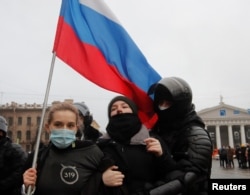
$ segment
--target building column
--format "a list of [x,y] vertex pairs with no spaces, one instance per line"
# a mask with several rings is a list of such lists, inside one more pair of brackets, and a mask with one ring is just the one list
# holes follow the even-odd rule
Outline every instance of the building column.
[[244,125],[241,125],[240,128],[241,142],[241,144],[245,144],[246,143],[246,139],[245,132]]
[[234,147],[233,138],[232,125],[228,125],[228,129],[229,141],[229,145],[232,147]]
[[217,149],[221,148],[221,139],[220,130],[220,126],[218,125],[216,125],[216,141]]

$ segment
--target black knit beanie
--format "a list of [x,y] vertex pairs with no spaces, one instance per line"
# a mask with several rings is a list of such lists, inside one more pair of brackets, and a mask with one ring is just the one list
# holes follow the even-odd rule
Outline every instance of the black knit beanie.
[[114,103],[118,101],[123,101],[127,103],[130,107],[135,115],[136,113],[137,115],[138,110],[136,104],[130,99],[124,96],[117,96],[113,98],[110,102],[108,106],[108,116],[110,119],[111,115],[110,117],[111,112],[111,108]]

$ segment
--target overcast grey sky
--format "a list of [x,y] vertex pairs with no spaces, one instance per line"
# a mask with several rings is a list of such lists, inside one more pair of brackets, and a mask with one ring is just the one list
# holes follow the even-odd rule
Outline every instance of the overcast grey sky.
[[[169,76],[176,76],[184,78],[191,86],[193,90],[193,100],[198,111],[205,108],[218,105],[222,95],[225,103],[245,109],[250,108],[250,4],[250,0],[115,0],[106,0],[106,2],[135,42],[149,62],[162,77]],[[57,22],[61,4],[61,0],[43,0],[39,1],[29,0],[0,0],[0,22],[1,26],[0,39],[0,104],[5,104],[13,101],[21,104],[26,103],[32,104],[34,103],[43,104],[52,58],[52,52]],[[74,101],[84,101],[89,106],[94,117],[101,126],[101,129],[105,129],[107,118],[107,103],[114,97],[115,93],[103,89],[87,80],[57,58],[55,65],[49,96],[49,104],[54,100],[74,99]]]

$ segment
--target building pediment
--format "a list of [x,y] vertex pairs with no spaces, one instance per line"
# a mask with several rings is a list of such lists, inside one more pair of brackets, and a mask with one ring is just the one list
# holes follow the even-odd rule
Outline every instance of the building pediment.
[[250,120],[250,112],[248,109],[244,109],[226,104],[222,103],[218,104],[220,105],[201,110],[198,112],[196,113],[204,120],[214,119],[219,120],[228,120],[228,119],[232,120],[243,119]]

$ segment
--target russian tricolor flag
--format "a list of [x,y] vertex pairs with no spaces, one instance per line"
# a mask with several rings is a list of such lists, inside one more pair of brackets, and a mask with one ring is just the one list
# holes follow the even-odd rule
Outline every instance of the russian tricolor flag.
[[53,51],[62,60],[87,79],[105,89],[122,94],[134,100],[137,104],[139,108],[139,114],[142,121],[149,129],[152,125],[152,118],[154,115],[152,104],[152,100],[147,94],[149,87],[160,80],[161,76],[151,67],[142,53],[119,22],[106,5],[103,0],[62,0],[62,4],[57,29]]

